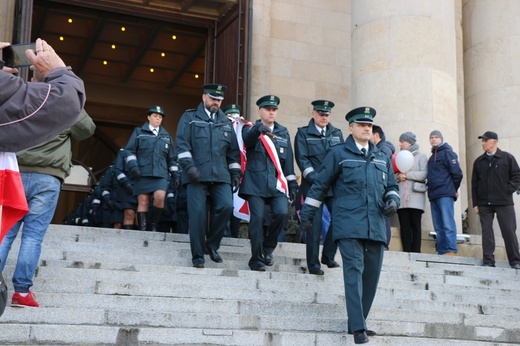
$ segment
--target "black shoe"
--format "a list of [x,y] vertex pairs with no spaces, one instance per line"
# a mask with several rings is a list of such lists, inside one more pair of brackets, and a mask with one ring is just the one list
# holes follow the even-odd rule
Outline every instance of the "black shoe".
[[251,267],[249,268],[253,271],[265,272],[266,271],[264,266],[256,266],[255,267]]
[[[375,336],[378,334],[375,331],[366,329],[365,332],[367,336]],[[354,334],[350,331],[348,331],[348,334]]]
[[486,267],[495,267],[495,264],[491,263],[483,263],[483,265],[481,266]]
[[520,264],[515,264],[510,266],[512,267],[510,268],[515,269],[520,269]]
[[213,261],[217,263],[222,263],[223,261],[221,257],[217,251],[216,250],[208,249],[210,259]]
[[328,268],[336,268],[341,266],[335,261],[328,258],[324,256],[322,256],[321,261],[322,264],[327,265]]
[[318,275],[324,275],[324,271],[318,268],[319,269],[311,269],[309,270],[309,274]]
[[274,263],[273,256],[272,254],[266,254],[264,258],[264,261],[265,265],[269,266],[273,266]]
[[194,263],[193,266],[195,268],[204,268],[204,263]]
[[367,335],[365,331],[363,330],[359,331],[354,332],[354,340],[355,344],[360,344],[367,343],[369,340]]

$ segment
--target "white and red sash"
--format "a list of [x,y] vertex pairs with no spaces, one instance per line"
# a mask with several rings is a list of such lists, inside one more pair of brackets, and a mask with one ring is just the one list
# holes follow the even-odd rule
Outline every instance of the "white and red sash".
[[14,153],[10,153],[0,152],[0,244],[4,237],[14,224],[20,220],[28,211],[28,207],[24,189],[18,167],[16,156]]
[[286,178],[283,172],[276,148],[271,138],[263,134],[261,134],[259,138],[263,145],[266,151],[274,165],[277,173],[277,178],[276,189],[283,193],[287,196],[289,196],[289,192],[288,185]]

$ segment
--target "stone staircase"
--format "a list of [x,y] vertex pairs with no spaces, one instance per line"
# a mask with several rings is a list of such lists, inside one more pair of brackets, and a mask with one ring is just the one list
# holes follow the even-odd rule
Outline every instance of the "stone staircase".
[[[352,336],[346,333],[346,314],[342,270],[324,268],[325,276],[306,275],[304,244],[281,243],[274,254],[275,265],[263,273],[250,271],[247,266],[250,253],[249,240],[224,238],[220,251],[224,264],[217,264],[206,258],[206,269],[192,268],[188,236],[184,235],[51,225],[44,241],[41,258],[33,289],[41,306],[37,309],[8,307],[0,320],[0,345],[109,345],[320,345],[354,345]],[[369,338],[372,345],[503,345],[520,344],[520,272],[509,268],[507,262],[497,262],[497,268],[481,268],[479,259],[464,257],[449,257],[430,254],[412,254],[390,251],[385,256],[378,293],[368,320],[369,328],[378,331],[378,336]],[[11,277],[19,243],[13,245],[4,273],[12,294]]]

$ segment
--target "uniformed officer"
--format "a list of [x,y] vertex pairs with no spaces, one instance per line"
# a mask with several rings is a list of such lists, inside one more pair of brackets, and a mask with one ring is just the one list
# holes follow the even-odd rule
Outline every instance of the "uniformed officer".
[[[236,130],[240,129],[244,122],[241,116],[241,109],[240,105],[236,104],[230,104],[223,107],[222,106],[222,110],[231,122],[234,129],[236,133],[239,146],[242,140],[238,141],[238,136],[241,136],[241,132]],[[225,236],[228,237],[238,238],[239,234],[240,223],[240,219],[234,215],[236,211],[236,206],[241,205],[240,201],[244,201],[238,196],[238,192],[234,192],[233,195],[234,212],[232,214],[229,222],[225,232]],[[242,166],[242,160],[241,163]]]
[[309,229],[314,216],[331,187],[333,191],[332,209],[333,237],[337,243],[342,256],[346,304],[348,319],[348,332],[354,334],[355,344],[368,342],[368,337],[376,333],[367,329],[366,322],[376,291],[382,265],[386,236],[384,215],[394,215],[399,205],[398,187],[389,157],[370,142],[372,125],[376,111],[370,107],[360,107],[349,112],[346,116],[349,126],[349,135],[345,144],[332,147],[326,155],[319,172],[308,194],[301,212],[302,228]]
[[[258,114],[260,118],[253,126],[243,126],[242,135],[247,154],[247,164],[239,191],[239,196],[248,201],[250,211],[249,234],[251,245],[252,256],[249,262],[250,270],[265,271],[265,265],[273,266],[273,252],[277,245],[277,240],[286,219],[288,211],[288,196],[294,199],[296,195],[298,186],[294,172],[293,155],[289,133],[287,129],[275,121],[280,100],[276,95],[267,95],[260,98],[256,103],[259,107]],[[270,205],[272,217],[270,226],[264,231],[263,227],[265,206]]]
[[[313,105],[312,118],[307,126],[299,128],[295,138],[295,142],[294,146],[296,162],[302,173],[302,181],[300,187],[300,191],[305,197],[314,182],[326,153],[330,147],[343,142],[344,141],[342,131],[335,127],[329,122],[331,111],[335,104],[331,101],[325,100],[316,100],[311,103]],[[332,192],[330,189],[325,198],[324,202],[315,214],[312,223],[312,234],[307,234],[306,241],[307,246],[306,249],[307,265],[310,274],[321,275],[325,274],[320,267],[319,254],[320,236],[322,232],[322,216],[323,208],[325,203],[330,212],[332,199],[331,201]],[[328,231],[323,243],[322,257],[321,262],[330,268],[339,267],[339,265],[334,259],[337,248],[337,246],[332,239],[332,232]],[[329,225],[329,230],[332,229]]]
[[135,213],[137,209],[137,198],[134,194],[134,184],[133,180],[139,178],[140,174],[137,164],[137,159],[135,155],[131,154],[125,149],[121,147],[114,163],[113,174],[117,182],[114,186],[113,193],[113,198],[120,213],[122,213],[122,229],[134,230],[134,225]]
[[[134,180],[134,191],[138,199],[137,215],[141,230],[145,230],[156,231],[158,222],[164,208],[165,196],[171,174],[171,179],[179,179],[179,173],[177,165],[175,152],[171,135],[161,126],[163,118],[165,115],[163,108],[159,106],[152,106],[147,112],[148,121],[141,127],[135,128],[125,149],[137,157],[137,161],[140,173],[140,177]],[[151,192],[153,195],[153,205],[151,209],[149,226],[148,228],[147,216]]]
[[[184,112],[179,122],[176,137],[176,142],[179,162],[182,168],[182,183],[187,184],[189,231],[193,266],[197,268],[204,268],[204,252],[206,251],[214,262],[220,263],[223,261],[218,251],[228,221],[233,210],[232,195],[232,188],[235,192],[240,182],[240,155],[236,135],[229,121],[220,108],[227,87],[220,84],[204,84],[202,100],[197,109],[190,109]],[[207,221],[206,201],[209,196],[211,218],[209,231],[206,237]]]

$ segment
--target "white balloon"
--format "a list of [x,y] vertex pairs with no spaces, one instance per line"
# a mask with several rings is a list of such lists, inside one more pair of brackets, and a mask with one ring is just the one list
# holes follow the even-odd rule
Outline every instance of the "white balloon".
[[406,150],[402,150],[396,155],[396,159],[395,162],[397,167],[401,173],[405,173],[409,171],[413,166],[414,162],[414,158],[412,153],[410,151]]

